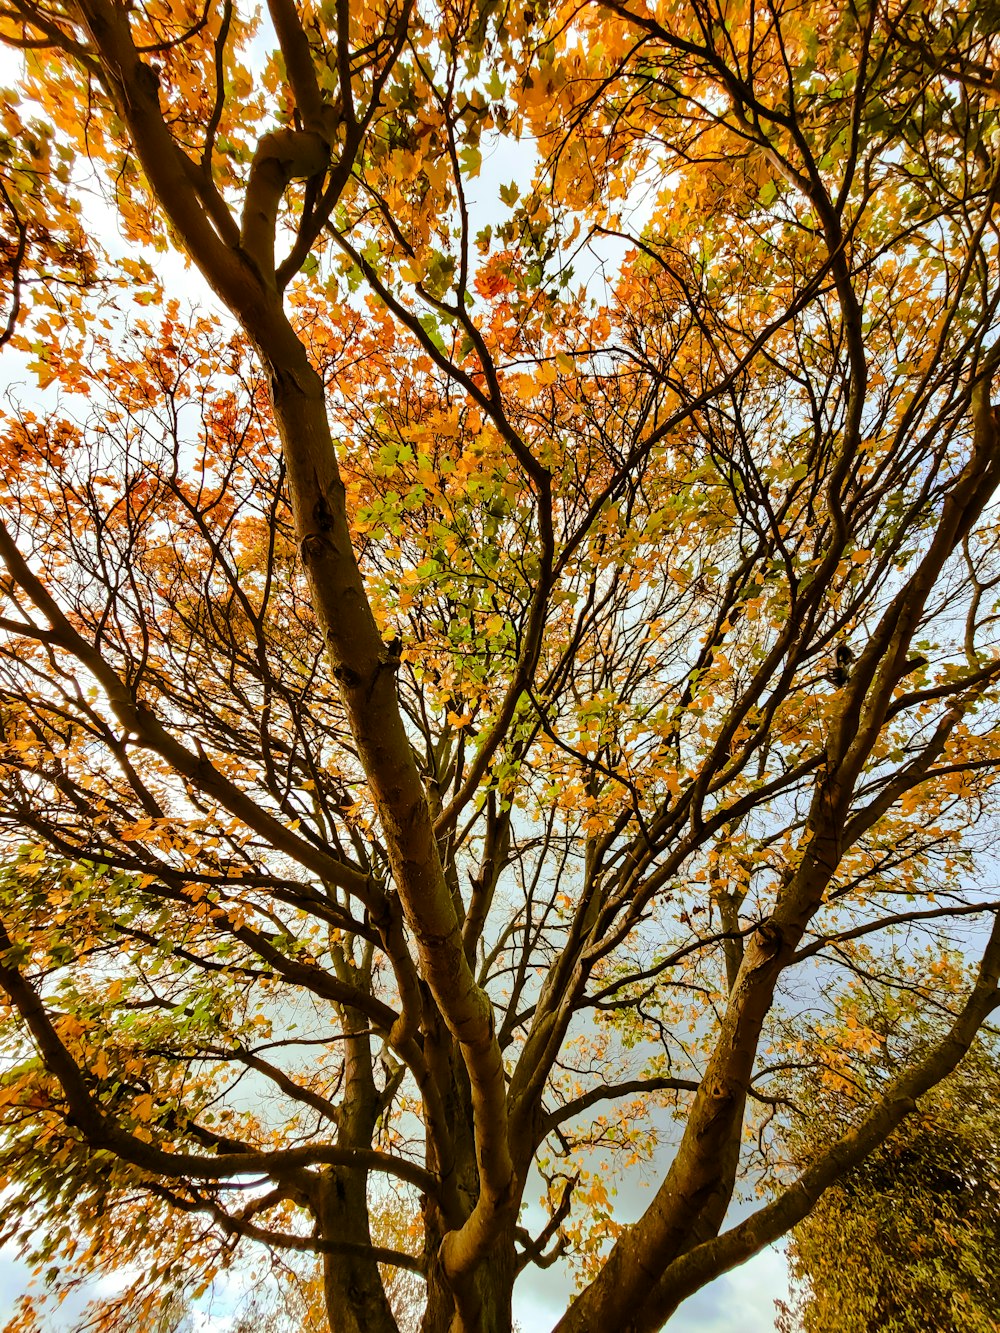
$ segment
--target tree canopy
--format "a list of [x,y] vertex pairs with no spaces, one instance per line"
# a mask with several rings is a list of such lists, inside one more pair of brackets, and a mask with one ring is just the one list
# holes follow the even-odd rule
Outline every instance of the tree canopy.
[[[412,1318],[412,1282],[421,1282],[423,1333],[509,1333],[513,1284],[526,1267],[571,1263],[580,1281],[558,1333],[660,1329],[690,1294],[788,1232],[953,1070],[1000,999],[1000,905],[993,853],[1000,741],[998,419],[998,5],[880,0],[579,0],[518,6],[488,1],[0,0],[0,37],[21,61],[0,141],[5,356],[35,375],[37,391],[8,395],[0,424],[0,757],[3,1228],[59,1284],[113,1268],[135,1279],[93,1318],[108,1330],[190,1298],[233,1262],[293,1280],[319,1261],[330,1329],[387,1333]],[[829,1050],[860,1060],[859,1036],[827,998],[854,975],[905,988],[917,948],[948,956],[959,939],[979,962],[966,982],[942,966],[918,992],[937,1033],[800,1162],[773,1171],[785,1074],[826,1012]],[[641,1166],[652,1185],[637,1215],[615,1208],[614,1181]],[[178,298],[182,262],[207,285],[195,303]]]
[[[810,1215],[793,1231],[790,1248],[794,1301],[783,1312],[778,1328],[815,1333],[995,1333],[1000,1302],[1000,1163],[998,1121],[1000,1074],[996,1028],[992,1027],[953,1074],[937,1086],[885,1143],[826,1192]],[[855,985],[841,997],[837,1017],[865,1037],[866,1052],[846,1066],[818,1057],[816,1065],[794,1077],[798,1113],[791,1136],[792,1155],[801,1161],[815,1155],[819,1127],[851,1123],[897,1068],[940,1030],[939,1015],[923,1012],[919,1026],[912,1021],[918,1008],[908,990],[889,996],[868,981]],[[952,964],[952,980],[961,980],[962,967]],[[918,971],[910,985],[924,985]]]

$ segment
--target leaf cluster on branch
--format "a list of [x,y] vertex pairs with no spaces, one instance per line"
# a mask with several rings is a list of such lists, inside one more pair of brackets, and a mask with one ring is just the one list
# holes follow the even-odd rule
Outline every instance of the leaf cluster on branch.
[[[888,1140],[826,1193],[815,1210],[793,1232],[790,1248],[794,1300],[781,1311],[778,1328],[864,1333],[868,1330],[921,1333],[926,1329],[992,1333],[1000,1288],[996,1259],[1000,1213],[1000,1159],[997,1152],[998,1061],[995,1025],[989,1025],[956,1072],[940,1083]],[[905,988],[889,992],[875,973],[856,980],[838,999],[833,1016],[853,1037],[853,1055],[830,1059],[819,1038],[814,1062],[803,1061],[787,1079],[798,1110],[786,1136],[792,1157],[800,1161],[818,1152],[817,1126],[843,1125],[857,1119],[896,1071],[941,1034],[941,1017],[923,1003],[943,979],[956,988],[965,976],[960,960],[937,956],[910,963]]]

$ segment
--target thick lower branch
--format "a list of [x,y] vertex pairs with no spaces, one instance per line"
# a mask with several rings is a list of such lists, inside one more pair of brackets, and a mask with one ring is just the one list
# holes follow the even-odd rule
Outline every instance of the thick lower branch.
[[1000,915],[996,918],[973,991],[945,1038],[919,1063],[898,1077],[858,1126],[844,1134],[791,1185],[770,1204],[729,1231],[692,1249],[665,1269],[644,1306],[640,1318],[627,1327],[637,1333],[654,1333],[685,1298],[724,1272],[740,1264],[782,1236],[806,1217],[823,1193],[887,1139],[916,1106],[920,1098],[952,1072],[970,1048],[983,1022],[1000,1004]]

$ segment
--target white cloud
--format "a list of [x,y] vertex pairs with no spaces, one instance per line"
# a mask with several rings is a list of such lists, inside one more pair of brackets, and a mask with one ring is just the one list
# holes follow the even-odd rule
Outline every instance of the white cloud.
[[773,1333],[775,1322],[775,1300],[785,1298],[787,1294],[787,1270],[784,1251],[770,1247],[710,1285],[683,1304],[668,1326],[670,1333]]

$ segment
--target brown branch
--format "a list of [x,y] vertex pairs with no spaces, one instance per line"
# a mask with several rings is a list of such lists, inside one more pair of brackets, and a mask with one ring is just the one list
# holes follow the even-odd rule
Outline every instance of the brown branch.
[[252,1202],[239,1216],[229,1213],[214,1200],[195,1197],[185,1198],[158,1185],[147,1185],[149,1191],[180,1211],[206,1213],[229,1236],[241,1239],[250,1239],[269,1247],[294,1252],[357,1257],[407,1270],[423,1276],[424,1266],[419,1258],[391,1248],[358,1242],[325,1239],[318,1236],[301,1236],[258,1226],[249,1220],[250,1216],[289,1198],[289,1191],[281,1189],[275,1190],[264,1200]]
[[304,129],[319,135],[330,142],[329,108],[322,96],[317,79],[311,48],[293,0],[267,0],[268,9],[285,65],[285,70]]
[[61,1086],[74,1123],[92,1149],[105,1150],[151,1174],[178,1179],[222,1180],[263,1174],[278,1176],[305,1166],[324,1164],[381,1172],[403,1180],[436,1197],[438,1185],[436,1176],[416,1164],[374,1149],[347,1149],[326,1143],[284,1150],[219,1152],[207,1158],[179,1152],[168,1152],[127,1132],[101,1108],[84,1073],[59,1036],[39,996],[17,968],[5,960],[16,947],[4,925],[0,923],[0,985],[30,1031],[44,1063]]
[[368,875],[332,857],[273,818],[211,764],[209,760],[187,749],[160,724],[152,710],[141,702],[96,649],[80,635],[20,553],[5,524],[0,519],[0,555],[10,574],[50,624],[47,640],[72,654],[100,682],[118,722],[126,731],[135,735],[140,743],[164,758],[176,771],[275,846],[328,881],[352,893],[369,906],[378,907],[379,898]]
[[240,245],[267,287],[276,290],[275,257],[275,231],[280,202],[290,181],[320,177],[326,170],[330,159],[329,144],[316,132],[282,129],[263,135],[257,144],[245,193],[240,232]]
[[580,1114],[599,1102],[627,1096],[666,1091],[681,1091],[696,1092],[700,1085],[699,1081],[672,1077],[656,1077],[645,1079],[635,1079],[616,1084],[601,1084],[589,1090],[545,1116],[539,1128],[539,1141],[559,1125]]
[[[637,1333],[655,1333],[681,1301],[709,1281],[741,1263],[783,1235],[807,1215],[824,1191],[875,1150],[917,1106],[919,1099],[951,1073],[967,1053],[984,1021],[1000,1004],[1000,916],[996,917],[974,987],[946,1036],[917,1064],[900,1074],[856,1127],[843,1134],[790,1186],[771,1203],[721,1236],[697,1245],[667,1268],[650,1294],[634,1327]],[[573,1324],[560,1323],[557,1333],[568,1333]]]

